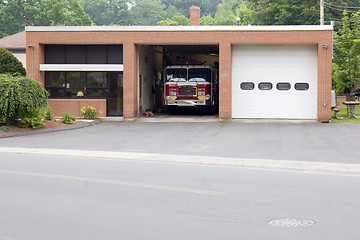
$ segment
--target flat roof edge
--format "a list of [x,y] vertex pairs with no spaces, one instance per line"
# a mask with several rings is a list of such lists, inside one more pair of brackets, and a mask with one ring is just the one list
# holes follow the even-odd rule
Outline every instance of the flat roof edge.
[[332,25],[284,25],[282,26],[26,26],[24,31],[31,32],[42,32],[73,31],[77,32],[86,31],[124,31],[128,32],[147,31],[153,32],[160,31],[330,31],[334,30]]

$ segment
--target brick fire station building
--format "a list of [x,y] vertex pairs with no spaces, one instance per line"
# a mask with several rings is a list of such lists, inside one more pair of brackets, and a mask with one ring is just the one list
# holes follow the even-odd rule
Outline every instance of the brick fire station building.
[[167,64],[195,60],[218,69],[219,119],[245,118],[330,120],[331,116],[331,103],[330,105],[332,62],[332,26],[206,26],[199,26],[199,9],[192,7],[191,12],[191,26],[174,27],[152,26],[147,27],[131,26],[122,26],[26,27],[26,35],[27,75],[41,82],[50,93],[49,103],[58,117],[65,111],[79,117],[81,107],[91,105],[101,111],[100,116],[122,116],[126,119],[136,118],[146,109],[156,110],[161,108],[162,88],[161,71]]

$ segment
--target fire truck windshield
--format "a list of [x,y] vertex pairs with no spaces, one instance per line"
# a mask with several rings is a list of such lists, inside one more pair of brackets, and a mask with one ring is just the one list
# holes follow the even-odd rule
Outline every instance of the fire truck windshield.
[[211,70],[208,68],[191,68],[190,70],[189,68],[188,78],[189,76],[189,81],[200,82],[206,81],[211,82]]
[[169,81],[186,81],[187,77],[187,70],[185,69],[179,69],[173,68],[171,69],[167,69],[166,72],[166,79],[167,83]]

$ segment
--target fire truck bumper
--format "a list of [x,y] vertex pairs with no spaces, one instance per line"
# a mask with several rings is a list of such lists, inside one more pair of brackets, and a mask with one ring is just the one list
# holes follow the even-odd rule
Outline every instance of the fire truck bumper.
[[207,101],[205,100],[167,100],[167,105],[170,106],[205,106],[207,105]]

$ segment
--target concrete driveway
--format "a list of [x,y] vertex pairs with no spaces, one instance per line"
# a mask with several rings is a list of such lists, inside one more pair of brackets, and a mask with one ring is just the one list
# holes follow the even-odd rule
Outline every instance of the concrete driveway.
[[140,153],[173,154],[178,155],[194,155],[233,158],[280,160],[321,162],[359,164],[360,160],[357,158],[360,140],[360,125],[354,124],[330,124],[308,123],[244,123],[234,122],[162,123],[114,122],[110,123],[104,123],[93,126],[74,130],[11,138],[0,139],[0,147],[9,147],[84,150]]

